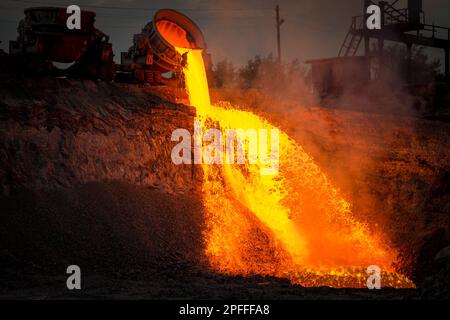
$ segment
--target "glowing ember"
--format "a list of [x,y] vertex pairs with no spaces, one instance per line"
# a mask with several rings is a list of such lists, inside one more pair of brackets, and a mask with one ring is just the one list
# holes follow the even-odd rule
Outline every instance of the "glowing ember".
[[[366,287],[366,268],[371,265],[378,265],[383,269],[382,285],[393,287],[414,287],[413,283],[405,277],[394,272],[391,266],[396,253],[384,246],[382,236],[369,233],[367,226],[355,220],[351,215],[350,204],[342,198],[310,156],[296,143],[280,130],[280,166],[278,174],[271,176],[260,175],[260,165],[229,165],[217,166],[203,165],[205,175],[203,188],[205,205],[207,212],[205,237],[207,257],[215,270],[228,274],[241,275],[258,274],[289,278],[293,283],[307,286]],[[187,54],[188,64],[184,71],[191,104],[197,108],[198,116],[204,127],[216,127],[222,130],[231,129],[268,129],[277,129],[263,119],[252,113],[234,109],[230,106],[211,106],[201,50],[177,48],[179,54]]]

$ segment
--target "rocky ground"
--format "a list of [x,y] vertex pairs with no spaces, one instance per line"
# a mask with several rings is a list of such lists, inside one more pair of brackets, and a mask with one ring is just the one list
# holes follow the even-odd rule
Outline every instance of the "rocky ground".
[[[201,226],[197,223],[202,220],[202,203],[194,197],[168,195],[157,190],[121,183],[93,183],[59,191],[23,192],[1,199],[2,207],[7,210],[2,211],[0,229],[2,248],[0,255],[1,275],[0,298],[55,299],[77,298],[88,299],[100,298],[141,299],[410,299],[417,298],[415,290],[403,290],[385,289],[380,291],[358,290],[341,290],[326,288],[306,289],[299,286],[292,286],[287,280],[258,277],[229,277],[210,272],[202,258]],[[66,267],[73,264],[79,265],[82,273],[82,291],[72,292],[66,289]]]
[[[293,106],[286,108],[279,104],[258,102],[260,112],[291,134],[316,160],[354,205],[354,212],[361,219],[372,218],[373,224],[386,230],[393,244],[402,254],[398,267],[419,283],[418,290],[400,290],[386,289],[379,291],[320,288],[310,289],[294,286],[281,279],[254,277],[228,277],[210,272],[203,256],[202,231],[203,211],[200,186],[203,174],[194,167],[175,167],[170,160],[170,135],[174,128],[191,128],[195,111],[182,104],[182,92],[121,84],[61,79],[31,79],[0,77],[0,192],[0,298],[56,299],[72,298],[231,299],[391,299],[448,298],[448,244],[449,187],[450,127],[446,122],[422,119],[416,115],[395,116],[376,113]],[[72,264],[80,265],[83,277],[83,290],[76,293],[65,290],[66,268]]]

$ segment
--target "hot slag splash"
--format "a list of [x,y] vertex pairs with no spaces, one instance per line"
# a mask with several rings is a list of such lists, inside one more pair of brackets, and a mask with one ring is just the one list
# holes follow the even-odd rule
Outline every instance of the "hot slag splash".
[[[213,270],[232,275],[266,275],[289,278],[293,283],[305,286],[366,287],[367,276],[367,266],[376,265],[382,269],[382,285],[393,287],[414,287],[413,283],[405,277],[394,272],[391,266],[394,258],[394,252],[383,245],[383,236],[369,232],[369,227],[353,218],[349,203],[342,198],[310,156],[295,142],[280,130],[279,141],[280,164],[278,173],[270,176],[261,175],[261,165],[203,165],[204,175],[204,203],[207,211],[205,236],[206,254]],[[178,48],[179,54],[187,54],[188,63],[184,70],[186,84],[191,104],[197,108],[197,120],[202,121],[204,129],[214,127],[224,132],[228,129],[256,130],[265,129],[269,131],[276,128],[255,114],[235,109],[230,106],[211,106],[205,70],[201,50]],[[203,149],[212,141],[203,142]]]

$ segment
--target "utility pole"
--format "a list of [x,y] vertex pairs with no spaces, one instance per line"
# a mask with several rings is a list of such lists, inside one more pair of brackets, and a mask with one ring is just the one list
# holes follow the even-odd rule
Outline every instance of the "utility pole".
[[276,18],[277,36],[277,41],[278,59],[278,63],[281,64],[281,33],[280,29],[282,24],[284,23],[284,19],[280,19],[280,14],[279,5],[277,5],[276,8]]

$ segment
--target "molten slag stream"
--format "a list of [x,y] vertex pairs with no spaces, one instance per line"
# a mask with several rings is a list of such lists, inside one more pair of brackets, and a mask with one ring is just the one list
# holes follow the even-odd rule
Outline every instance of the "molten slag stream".
[[201,50],[177,48],[179,54],[187,54],[187,65],[184,69],[185,80],[191,104],[197,108],[197,120],[202,121],[203,130],[210,128],[218,128],[225,133],[227,129],[279,130],[279,142],[280,164],[278,173],[269,176],[261,175],[261,165],[203,165],[204,175],[204,201],[207,212],[205,238],[207,256],[212,268],[223,273],[233,275],[264,275],[288,278],[293,283],[305,286],[366,287],[367,266],[376,265],[382,269],[382,285],[388,287],[414,287],[413,283],[404,276],[394,272],[391,266],[396,253],[386,246],[381,234],[370,233],[368,226],[358,221],[352,216],[349,203],[341,197],[325,175],[304,150],[286,134],[255,114],[235,109],[228,105],[211,106],[205,69]]

